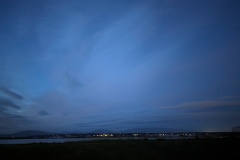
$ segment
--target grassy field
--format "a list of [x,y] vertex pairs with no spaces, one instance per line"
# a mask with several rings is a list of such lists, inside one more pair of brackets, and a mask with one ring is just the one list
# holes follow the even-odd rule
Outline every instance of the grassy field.
[[151,141],[142,140],[110,141],[78,142],[73,143],[57,144],[33,144],[11,145],[0,145],[0,153],[1,159],[5,160],[10,159],[15,159],[50,160],[69,160],[73,159],[84,160],[89,160],[93,159],[102,160],[114,159],[119,160],[167,160],[172,159],[177,160],[181,159],[188,160],[194,160],[227,159],[236,159],[233,157],[239,157],[240,139],[238,138],[225,138],[223,139],[209,139],[187,140],[173,140]]

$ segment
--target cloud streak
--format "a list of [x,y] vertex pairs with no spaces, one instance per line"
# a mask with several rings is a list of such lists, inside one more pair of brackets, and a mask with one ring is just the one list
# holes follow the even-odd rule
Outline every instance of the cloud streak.
[[0,98],[0,107],[5,110],[6,109],[10,108],[15,109],[21,109],[21,107],[17,105],[10,100],[4,98]]
[[39,115],[44,116],[50,115],[47,113],[49,112],[47,112],[43,110],[42,110],[38,112]]
[[12,91],[5,87],[0,87],[0,91],[5,94],[11,97],[19,100],[23,100],[24,98],[24,97]]
[[240,101],[196,101],[198,102],[193,102],[183,103],[178,105],[172,106],[161,107],[160,109],[169,109],[186,108],[206,108],[221,107],[238,106],[240,106]]

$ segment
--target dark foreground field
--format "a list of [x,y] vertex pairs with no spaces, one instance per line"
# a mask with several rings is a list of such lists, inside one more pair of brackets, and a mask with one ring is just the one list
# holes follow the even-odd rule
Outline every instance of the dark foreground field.
[[240,149],[240,138],[225,138],[223,139],[209,139],[187,140],[173,140],[155,141],[137,140],[115,141],[106,141],[84,142],[76,143],[54,144],[39,144],[5,145],[0,145],[0,157],[5,160],[10,159],[22,159],[45,160],[49,159],[54,160],[60,160],[62,159],[67,160],[76,159],[80,160],[81,159],[85,160],[92,159],[103,160],[114,159],[121,160],[132,159],[156,160],[154,159],[163,160],[173,159],[176,160],[182,159],[186,160],[189,159],[190,160],[200,159],[205,160],[210,159],[237,159],[233,157],[239,157]]

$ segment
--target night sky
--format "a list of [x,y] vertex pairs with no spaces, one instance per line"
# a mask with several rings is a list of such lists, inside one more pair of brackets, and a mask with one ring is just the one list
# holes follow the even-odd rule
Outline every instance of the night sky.
[[52,132],[86,132],[98,129],[107,129],[117,131],[134,128],[171,128],[195,131],[231,131],[231,127],[240,126],[240,0],[112,0],[0,0],[0,134],[9,133],[25,130],[40,130]]

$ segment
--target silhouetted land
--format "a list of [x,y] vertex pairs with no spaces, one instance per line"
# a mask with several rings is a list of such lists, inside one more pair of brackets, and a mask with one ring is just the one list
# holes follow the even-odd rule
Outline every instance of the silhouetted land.
[[83,142],[79,142],[59,144],[33,144],[11,145],[0,145],[0,155],[5,159],[24,159],[45,160],[49,159],[54,160],[64,160],[79,159],[88,160],[92,159],[103,160],[113,159],[122,160],[130,159],[145,160],[167,160],[172,159],[177,160],[181,159],[188,160],[229,159],[233,159],[239,156],[240,138],[233,138],[219,138],[218,139],[212,138],[207,139],[185,140],[161,140],[157,141],[145,140],[132,140],[110,141],[101,141]]

